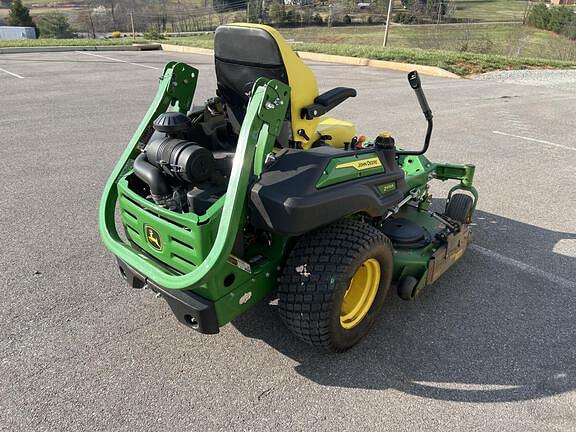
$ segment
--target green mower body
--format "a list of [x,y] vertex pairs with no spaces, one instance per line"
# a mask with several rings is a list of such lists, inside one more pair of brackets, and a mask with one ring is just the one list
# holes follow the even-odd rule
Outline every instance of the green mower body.
[[[99,213],[101,236],[107,248],[116,256],[121,273],[133,288],[150,288],[163,296],[180,322],[203,333],[212,334],[280,287],[280,306],[289,327],[306,342],[338,351],[349,348],[369,329],[369,323],[391,285],[404,300],[413,299],[462,256],[473,236],[469,227],[478,196],[472,184],[474,166],[432,163],[423,155],[431,136],[431,115],[425,150],[413,152],[397,149],[392,137],[383,133],[373,141],[358,142],[356,137],[340,148],[325,143],[331,139],[325,134],[307,148],[290,139],[287,146],[279,146],[297,100],[290,85],[283,80],[262,76],[253,82],[242,115],[231,114],[231,103],[215,99],[198,108],[191,107],[199,71],[183,63],[168,63],[164,69],[156,97],[105,186]],[[434,179],[457,181],[447,198],[446,210],[440,214],[430,210],[429,182]],[[302,111],[303,117],[331,107],[345,91],[340,90]],[[262,37],[256,30],[271,33],[265,26],[247,26],[252,36]]]

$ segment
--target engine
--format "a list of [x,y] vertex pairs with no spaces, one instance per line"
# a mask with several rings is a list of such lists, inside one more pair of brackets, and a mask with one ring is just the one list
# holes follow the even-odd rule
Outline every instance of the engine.
[[168,112],[160,115],[153,123],[155,132],[139,156],[135,159],[133,167],[134,174],[149,187],[149,197],[157,205],[178,212],[191,212],[202,215],[225,191],[227,178],[233,155],[229,152],[218,151],[214,152],[196,142],[194,138],[205,138],[194,132],[194,121],[188,116],[178,112]]

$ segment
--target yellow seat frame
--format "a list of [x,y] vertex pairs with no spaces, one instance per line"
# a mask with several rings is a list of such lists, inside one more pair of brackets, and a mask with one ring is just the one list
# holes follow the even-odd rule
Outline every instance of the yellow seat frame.
[[[265,31],[273,37],[281,55],[288,78],[288,83],[291,89],[290,102],[292,140],[299,143],[303,149],[308,149],[322,137],[331,137],[331,139],[324,139],[326,143],[337,148],[342,148],[346,142],[350,142],[355,133],[355,126],[351,123],[327,117],[308,119],[301,118],[301,110],[314,103],[315,98],[319,95],[316,77],[310,68],[302,61],[276,29],[265,25],[248,23],[236,23],[229,26],[257,28]],[[307,140],[303,135],[310,137]],[[303,130],[304,134],[297,132]]]

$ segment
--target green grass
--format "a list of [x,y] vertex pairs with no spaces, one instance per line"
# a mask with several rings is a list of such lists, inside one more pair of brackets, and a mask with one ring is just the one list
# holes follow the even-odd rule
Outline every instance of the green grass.
[[[130,38],[121,38],[117,39],[46,39],[24,40],[0,40],[0,48],[17,47],[38,47],[61,46],[114,46],[131,45],[134,41]],[[148,41],[142,39],[137,39],[136,43],[143,43]]]
[[[355,57],[362,57],[380,60],[395,61],[440,67],[459,75],[466,75],[482,73],[494,70],[509,69],[556,68],[576,68],[576,61],[565,61],[493,55],[437,50],[428,50],[409,48],[385,48],[366,45],[362,46],[343,44],[311,43],[295,43],[291,46],[296,50]],[[213,48],[213,43],[211,34],[184,38],[172,38],[166,43],[206,48]]]
[[[576,43],[554,33],[543,31],[518,24],[501,24],[423,25],[391,26],[389,38],[389,46],[395,48],[413,48],[455,51],[462,51],[509,56],[530,57],[542,57],[554,60],[576,61]],[[298,42],[354,45],[365,46],[381,46],[383,38],[383,26],[356,26],[354,27],[333,27],[281,29],[281,33],[288,39]]]
[[174,37],[169,39],[161,42],[175,45],[190,46],[201,48],[213,49],[213,35],[209,34],[205,34],[201,35],[189,37]]
[[500,21],[521,21],[527,4],[527,0],[455,0],[456,9],[453,16],[456,18],[487,22]]
[[355,57],[364,57],[372,59],[394,61],[441,67],[458,75],[466,75],[482,73],[494,70],[509,69],[557,68],[576,68],[576,62],[515,57],[509,57],[497,55],[492,55],[436,50],[428,50],[404,48],[393,48],[361,47],[349,45],[303,44],[299,44],[294,47],[301,51],[305,51]]
[[[540,30],[517,24],[483,24],[396,26],[390,27],[389,48],[418,48],[424,50],[434,50],[464,52],[512,57],[542,58],[547,60],[576,61],[576,43],[554,33]],[[333,45],[337,46],[344,45],[356,46],[360,49],[381,46],[383,38],[383,26],[352,26],[350,27],[312,27],[280,29],[284,37],[291,42]],[[204,44],[211,39],[210,34],[191,38],[173,38],[171,43],[184,44]]]

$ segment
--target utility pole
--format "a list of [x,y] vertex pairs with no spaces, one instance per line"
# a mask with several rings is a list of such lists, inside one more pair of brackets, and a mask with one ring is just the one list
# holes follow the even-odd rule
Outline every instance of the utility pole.
[[393,5],[393,0],[389,0],[385,29],[383,44],[383,48],[387,46],[389,31],[390,22],[391,18],[391,13]]
[[130,17],[132,33],[133,40],[135,40],[136,39],[135,34],[134,22],[133,17],[133,13],[131,10],[130,15]]
[[250,23],[250,0],[247,0],[246,3],[246,22]]

